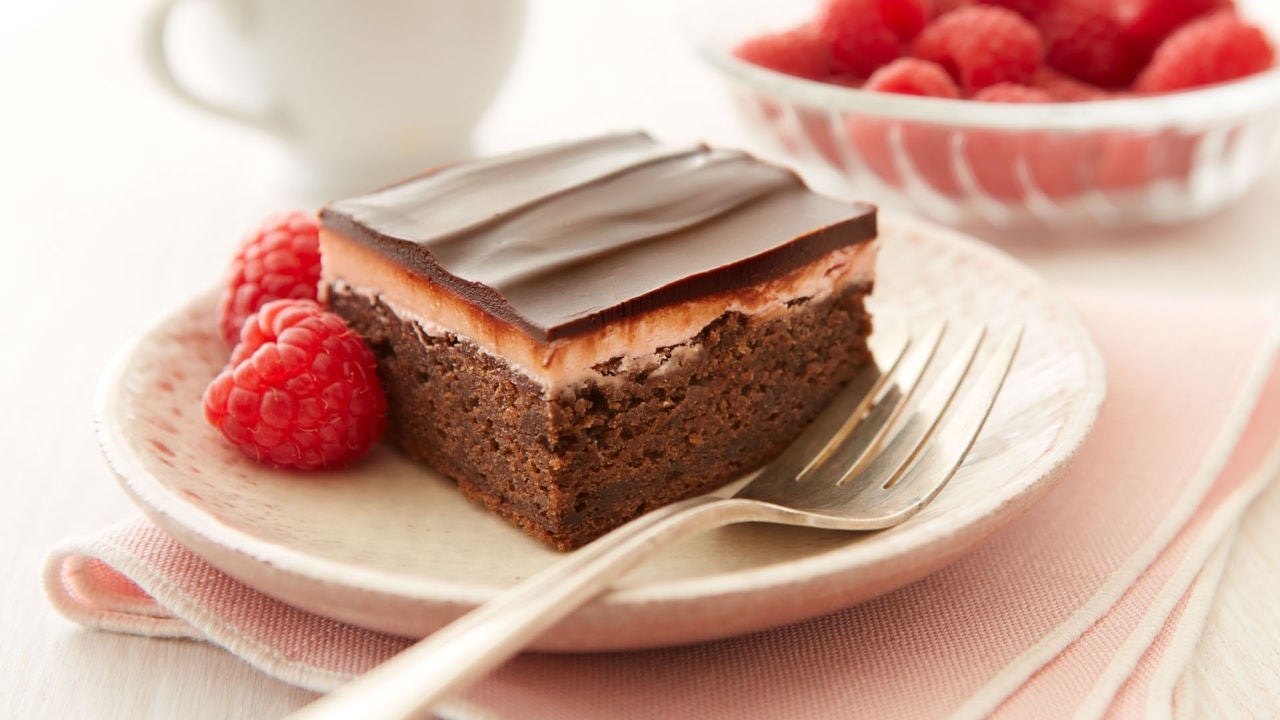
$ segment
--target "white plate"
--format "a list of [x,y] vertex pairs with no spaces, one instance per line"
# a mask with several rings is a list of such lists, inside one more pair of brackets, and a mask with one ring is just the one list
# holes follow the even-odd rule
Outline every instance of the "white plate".
[[[926,575],[968,551],[1039,497],[1086,436],[1106,391],[1101,358],[1072,308],[1036,275],[994,249],[948,230],[887,212],[881,218],[883,245],[873,311],[879,328],[942,317],[964,322],[1025,323],[1027,329],[1021,352],[992,416],[964,466],[935,501],[912,520],[892,530],[860,534],[758,525],[728,527],[683,543],[642,566],[611,593],[566,619],[534,645],[542,650],[602,650],[661,646],[735,635],[812,617],[880,595]],[[422,636],[559,557],[460,496],[443,477],[381,446],[353,469],[316,474],[273,471],[244,458],[203,422],[200,398],[205,386],[225,362],[227,352],[216,335],[212,296],[203,296],[160,322],[122,352],[100,386],[96,416],[103,450],[126,491],[152,519],[212,564],[260,591],[314,612],[377,630],[412,636]]]

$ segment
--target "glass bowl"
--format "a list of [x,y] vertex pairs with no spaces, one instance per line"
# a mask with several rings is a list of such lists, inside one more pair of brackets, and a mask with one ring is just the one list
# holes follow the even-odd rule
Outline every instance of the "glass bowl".
[[[731,51],[744,38],[793,26],[813,16],[818,2],[771,3],[766,0],[739,0],[719,12],[706,7],[695,23],[699,52],[728,81],[734,103],[761,155],[795,166],[818,190],[847,199],[863,199],[907,209],[950,225],[998,229],[1111,227],[1174,224],[1209,215],[1243,195],[1271,166],[1280,149],[1280,69],[1214,87],[1158,96],[1088,102],[1027,105],[999,104],[876,93],[787,76],[740,61]],[[1273,40],[1280,39],[1280,4],[1261,0],[1239,3],[1244,16],[1264,27]]]

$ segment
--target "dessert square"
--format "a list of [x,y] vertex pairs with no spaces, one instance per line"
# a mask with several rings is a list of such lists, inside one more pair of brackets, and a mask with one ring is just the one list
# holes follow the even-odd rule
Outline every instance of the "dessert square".
[[869,205],[840,203],[811,193],[793,173],[736,151],[664,145],[639,132],[563,143],[438,169],[361,197],[335,202],[321,211],[322,295],[373,347],[388,400],[388,437],[404,451],[454,479],[462,492],[541,541],[562,549],[575,548],[653,507],[709,491],[760,466],[777,455],[870,358],[866,342],[872,324],[863,303],[874,282],[875,210]]

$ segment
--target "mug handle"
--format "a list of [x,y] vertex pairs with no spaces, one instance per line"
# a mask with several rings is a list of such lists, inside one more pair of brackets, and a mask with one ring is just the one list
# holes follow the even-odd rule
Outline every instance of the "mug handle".
[[189,90],[174,74],[165,49],[165,38],[169,19],[173,10],[181,0],[159,0],[147,16],[143,39],[143,48],[145,63],[155,81],[173,95],[188,104],[208,113],[243,124],[249,125],[276,134],[282,134],[284,123],[279,111],[269,111],[254,112],[215,103]]

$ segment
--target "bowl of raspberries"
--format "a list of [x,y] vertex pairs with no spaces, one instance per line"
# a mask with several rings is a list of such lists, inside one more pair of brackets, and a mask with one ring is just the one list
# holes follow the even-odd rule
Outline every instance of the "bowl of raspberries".
[[737,3],[701,33],[701,52],[730,82],[735,104],[764,153],[791,163],[827,193],[903,207],[952,225],[1007,229],[1114,227],[1175,224],[1211,214],[1241,196],[1269,169],[1280,150],[1280,71],[1275,68],[1280,5],[1270,0],[827,0],[807,3],[759,2]]

